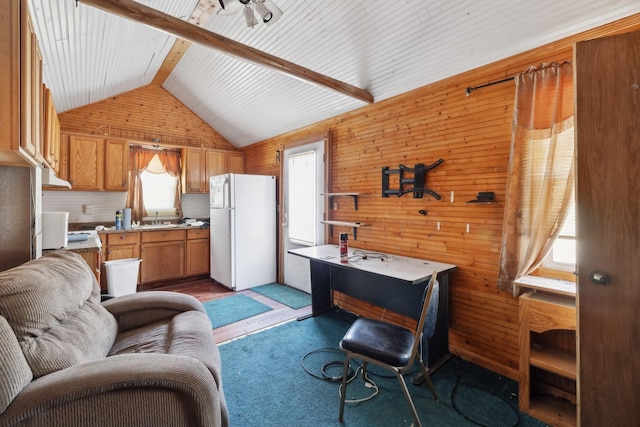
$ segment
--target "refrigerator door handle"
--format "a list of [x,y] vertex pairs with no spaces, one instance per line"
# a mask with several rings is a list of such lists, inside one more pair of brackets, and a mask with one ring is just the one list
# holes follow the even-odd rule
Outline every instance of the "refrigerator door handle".
[[287,227],[288,225],[288,215],[286,212],[283,214],[283,218],[282,227]]

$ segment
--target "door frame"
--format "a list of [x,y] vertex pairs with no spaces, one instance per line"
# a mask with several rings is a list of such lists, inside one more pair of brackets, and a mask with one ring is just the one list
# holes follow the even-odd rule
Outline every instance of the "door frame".
[[[330,192],[331,186],[331,172],[332,144],[331,131],[324,133],[316,134],[300,139],[282,144],[278,150],[278,155],[280,166],[279,172],[278,189],[278,268],[277,279],[278,283],[284,283],[284,232],[283,228],[284,216],[284,182],[283,178],[284,168],[284,150],[324,140],[324,188],[326,193]],[[323,209],[324,213],[323,220],[327,220],[329,205],[328,197],[324,197],[324,204]],[[330,235],[327,227],[324,228],[324,242],[329,242]]]

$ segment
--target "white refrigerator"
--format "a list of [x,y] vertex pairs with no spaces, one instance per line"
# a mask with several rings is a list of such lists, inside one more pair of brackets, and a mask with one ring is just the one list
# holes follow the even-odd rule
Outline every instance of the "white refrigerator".
[[210,207],[211,277],[217,282],[231,289],[238,291],[261,285],[276,282],[276,181],[274,176],[235,174],[225,174],[210,177]]

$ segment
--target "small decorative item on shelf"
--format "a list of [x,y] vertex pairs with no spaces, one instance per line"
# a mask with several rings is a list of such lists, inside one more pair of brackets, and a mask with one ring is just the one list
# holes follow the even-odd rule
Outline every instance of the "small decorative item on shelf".
[[486,204],[491,203],[495,203],[494,194],[494,192],[479,192],[476,197],[476,199],[467,201],[466,203]]

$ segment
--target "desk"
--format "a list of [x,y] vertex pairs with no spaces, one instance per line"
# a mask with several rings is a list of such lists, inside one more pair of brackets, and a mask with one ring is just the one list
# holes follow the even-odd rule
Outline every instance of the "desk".
[[290,250],[289,253],[310,259],[311,276],[312,314],[317,315],[334,307],[332,290],[335,290],[417,320],[420,314],[422,297],[431,275],[436,270],[440,286],[439,309],[435,332],[426,349],[425,362],[429,368],[434,367],[448,355],[448,274],[457,266],[438,262],[376,252],[381,258],[369,256],[365,260],[357,254],[361,252],[372,253],[373,252],[350,248],[348,252],[350,262],[344,264],[340,262],[339,249],[338,245],[324,245]]

